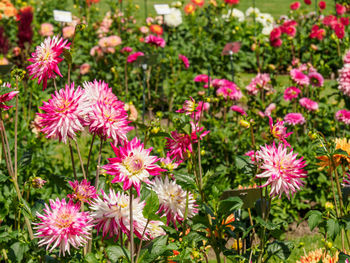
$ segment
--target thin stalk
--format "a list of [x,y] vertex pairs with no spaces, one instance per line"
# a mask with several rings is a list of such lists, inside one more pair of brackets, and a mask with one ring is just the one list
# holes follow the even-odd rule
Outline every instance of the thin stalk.
[[91,157],[93,145],[95,138],[96,135],[94,134],[92,138],[89,151],[87,163],[87,175],[89,175],[89,171],[88,173],[89,169],[90,159]]
[[71,158],[72,166],[74,175],[74,179],[77,180],[77,176],[76,171],[74,160],[73,151],[70,140],[67,142],[69,142],[69,146]]
[[133,231],[134,233],[133,224],[133,210],[132,203],[133,199],[132,192],[132,186],[130,189],[130,194],[129,199],[130,203],[129,204],[130,222],[130,255],[131,263],[134,263],[134,259],[133,255],[134,249],[134,244]]
[[58,91],[55,77],[53,80],[54,86],[56,91]]
[[10,168],[9,173],[10,171],[12,175],[10,176],[14,176],[14,172],[12,162],[11,156],[11,152],[9,146],[9,144],[7,136],[5,129],[4,123],[2,117],[1,113],[0,116],[0,118],[2,134],[4,138],[4,141],[7,152],[8,158],[8,162],[10,166],[9,166]]
[[84,179],[87,179],[86,176],[85,170],[82,158],[81,156],[79,147],[75,139],[74,141],[76,146],[79,159],[81,166],[81,167],[83,174]]
[[101,140],[99,150],[98,161],[96,173],[95,180],[95,187],[97,190],[99,179],[100,166],[101,158],[101,154],[104,140],[101,137]]
[[136,256],[135,262],[138,262],[138,260],[141,250],[143,239],[144,236],[148,225],[149,223],[149,219],[147,219],[147,223],[146,224],[140,240],[140,242]]
[[[14,175],[16,179],[17,177],[17,170],[18,166],[17,162],[18,156],[17,150],[18,134],[18,93],[16,96],[16,102],[15,119],[15,123],[14,146]],[[18,81],[16,78],[16,90],[18,90]]]
[[124,75],[124,80],[125,92],[125,96],[127,100],[128,98],[128,81],[127,66],[127,61],[125,62]]
[[70,74],[71,76],[71,65],[69,62],[68,67],[68,85],[70,88],[71,79]]

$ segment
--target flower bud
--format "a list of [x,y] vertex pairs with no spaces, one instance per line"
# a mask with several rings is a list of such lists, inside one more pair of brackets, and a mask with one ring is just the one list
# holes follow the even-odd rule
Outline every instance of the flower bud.
[[334,207],[333,203],[329,202],[326,202],[325,205],[326,210],[333,210],[334,208]]
[[33,188],[37,188],[39,189],[43,187],[43,186],[46,182],[46,181],[39,177],[34,177],[31,182],[31,184]]
[[250,123],[248,121],[241,119],[239,123],[241,127],[247,128],[247,130],[250,126]]

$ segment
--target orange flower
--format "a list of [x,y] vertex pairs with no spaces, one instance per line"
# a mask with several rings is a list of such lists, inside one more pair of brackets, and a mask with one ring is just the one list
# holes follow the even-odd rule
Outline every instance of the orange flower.
[[320,262],[325,263],[333,263],[338,262],[338,256],[339,252],[336,252],[334,256],[333,257],[327,253],[322,251],[322,249],[316,249],[316,250],[309,252],[308,255],[302,256],[299,261],[295,262],[298,263],[316,263]]
[[190,3],[188,3],[184,8],[184,12],[189,15],[194,13],[194,12],[196,8],[196,6],[194,4]]
[[155,24],[151,24],[149,28],[151,32],[158,35],[159,36],[163,34],[163,28],[159,25]]
[[[335,149],[340,149],[346,152],[347,152],[348,155],[350,155],[350,142],[345,138],[340,139],[336,138],[335,141],[335,145],[336,143]],[[334,163],[336,167],[340,165],[341,165],[342,160],[345,160],[349,165],[350,163],[350,159],[348,156],[341,154],[334,154],[333,157]],[[332,167],[331,162],[328,157],[324,155],[325,156],[317,156],[316,158],[320,160],[320,162],[318,164],[321,168],[322,169],[326,167]]]
[[191,0],[192,3],[200,7],[202,7],[204,4],[204,0]]

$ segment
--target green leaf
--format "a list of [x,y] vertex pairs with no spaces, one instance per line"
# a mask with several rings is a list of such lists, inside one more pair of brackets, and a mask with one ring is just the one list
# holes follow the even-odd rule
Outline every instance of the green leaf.
[[1,173],[0,174],[0,183],[6,182],[8,178],[9,177]]
[[119,246],[108,246],[106,250],[108,257],[108,258],[114,262],[115,262],[120,258],[125,256],[125,250],[124,250]]
[[15,242],[17,243],[12,244],[10,248],[10,253],[9,257],[17,259],[13,262],[21,262],[23,258],[24,253],[28,251],[29,249],[27,245],[23,243],[19,242]]
[[159,202],[157,194],[153,191],[150,191],[150,193],[146,199],[146,204],[143,210],[143,215],[146,219],[153,220],[157,219],[158,217],[155,213],[158,211],[159,207]]
[[348,153],[345,151],[341,149],[336,149],[333,153],[334,154],[332,155],[337,154],[343,155],[349,157]]
[[193,174],[192,176],[188,174],[180,174],[176,172],[174,172],[174,175],[176,179],[176,182],[185,189],[187,190],[192,189],[196,189],[194,178]]
[[327,233],[332,240],[334,240],[336,237],[340,232],[340,227],[338,221],[337,221],[333,219],[329,219],[327,222]]
[[267,252],[270,258],[273,254],[274,255],[285,261],[286,260],[287,260],[291,253],[291,248],[292,250],[294,246],[292,242],[285,242],[279,241],[275,241],[270,244],[269,244],[267,248]]
[[239,209],[243,206],[243,201],[238,197],[230,197],[226,199],[221,201],[219,204],[219,208],[218,213],[223,215],[230,214],[234,211],[238,210]]
[[68,64],[72,64],[72,56],[69,50],[65,49],[64,48],[62,53]]
[[163,237],[156,238],[149,249],[148,250],[148,254],[147,252],[145,253],[143,258],[141,259],[142,258],[139,259],[143,261],[139,261],[143,263],[148,263],[155,262],[157,258],[167,251],[168,250],[169,250],[167,246],[167,236],[161,236]]
[[320,211],[314,210],[316,211],[310,211],[308,220],[308,224],[310,228],[311,231],[322,222],[323,218],[322,220],[322,213]]
[[256,217],[257,224],[258,223],[264,227],[269,230],[274,230],[278,228],[279,226],[278,224],[274,224],[270,222],[267,222],[264,220],[263,220],[260,216]]
[[98,263],[98,262],[97,258],[96,258],[94,253],[88,253],[85,257],[85,261],[88,263]]
[[235,164],[237,168],[237,169],[241,170],[242,169],[246,166],[249,165],[251,165],[250,161],[250,157],[248,156],[235,156]]

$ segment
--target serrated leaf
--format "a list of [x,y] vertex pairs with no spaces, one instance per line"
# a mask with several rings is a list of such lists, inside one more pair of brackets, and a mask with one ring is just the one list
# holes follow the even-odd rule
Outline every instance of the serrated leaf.
[[174,171],[174,175],[176,179],[176,182],[185,189],[188,190],[190,190],[196,188],[194,178],[195,177],[187,174],[182,174],[175,172]]
[[142,212],[144,217],[147,219],[152,220],[159,218],[156,214],[159,208],[159,202],[157,194],[154,191],[150,191],[150,193],[147,197],[145,202],[146,204],[144,207],[143,212]]
[[10,257],[13,258],[13,257],[17,260],[14,262],[21,262],[23,258],[24,253],[28,251],[29,249],[29,248],[26,244],[19,242],[15,242],[17,243],[12,244],[10,248]]
[[224,215],[230,214],[235,211],[239,209],[243,206],[243,201],[238,197],[230,197],[226,199],[221,201],[220,200],[218,213]]
[[255,218],[257,222],[258,223],[264,227],[269,230],[274,230],[278,228],[279,226],[279,225],[271,223],[272,222],[267,222],[264,220],[259,216]]
[[336,220],[332,219],[329,219],[327,222],[327,233],[329,237],[330,237],[333,241],[340,232],[340,228],[339,224]]
[[97,258],[96,258],[94,253],[88,253],[85,257],[85,261],[88,263],[98,263],[98,262]]
[[125,250],[124,250],[119,246],[109,246],[108,248],[107,246],[106,252],[108,256],[108,258],[114,262],[115,262],[120,258],[125,256]]
[[308,220],[308,224],[310,228],[311,231],[316,227],[322,222],[322,213],[319,211],[310,211]]
[[274,242],[268,245],[267,250],[269,257],[273,255],[274,255],[285,261],[288,259],[291,253],[291,250],[294,246],[292,242],[286,242],[278,241],[274,241]]

